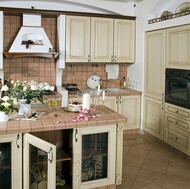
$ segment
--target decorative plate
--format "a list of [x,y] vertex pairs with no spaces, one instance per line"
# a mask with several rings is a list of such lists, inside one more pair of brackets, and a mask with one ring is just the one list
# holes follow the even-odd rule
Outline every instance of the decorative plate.
[[96,89],[97,87],[100,83],[100,77],[96,75],[94,75],[90,76],[87,80],[87,86],[92,89]]
[[176,8],[175,13],[180,13],[185,11],[190,10],[190,2],[186,2],[181,4]]
[[167,20],[169,18],[171,18],[169,17],[173,14],[172,13],[168,11],[164,11],[161,15],[161,20]]

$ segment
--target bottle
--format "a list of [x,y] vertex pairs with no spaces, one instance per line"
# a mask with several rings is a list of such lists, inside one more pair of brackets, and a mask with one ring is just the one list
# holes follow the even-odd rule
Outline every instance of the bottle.
[[2,79],[0,77],[0,91],[2,87],[3,86],[2,83]]
[[124,76],[123,78],[120,82],[120,87],[121,89],[125,89],[126,87],[126,80]]

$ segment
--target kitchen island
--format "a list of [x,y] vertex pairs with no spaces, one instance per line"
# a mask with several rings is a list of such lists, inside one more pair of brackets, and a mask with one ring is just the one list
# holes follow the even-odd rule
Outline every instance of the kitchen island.
[[[122,180],[122,158],[123,136],[123,124],[127,122],[127,118],[106,107],[98,106],[98,111],[103,111],[107,114],[93,118],[88,121],[73,122],[70,118],[79,114],[77,113],[67,112],[62,109],[59,113],[55,112],[48,113],[46,109],[36,109],[45,113],[43,116],[36,120],[10,120],[5,123],[0,123],[0,130],[1,138],[0,143],[4,143],[2,139],[7,143],[6,137],[9,138],[11,144],[14,143],[18,146],[11,145],[12,162],[14,162],[14,158],[17,158],[17,163],[13,163],[11,165],[12,174],[19,175],[16,170],[21,169],[18,167],[19,161],[23,169],[24,181],[22,186],[22,173],[16,182],[12,179],[13,185],[13,189],[26,188],[35,183],[29,180],[31,169],[30,164],[31,158],[37,151],[38,160],[46,156],[39,153],[39,149],[47,153],[48,160],[44,161],[48,164],[48,178],[47,189],[59,188],[82,189],[92,188],[96,189],[107,188],[113,189],[116,188],[116,184],[120,184]],[[102,172],[99,174],[100,178],[93,170],[90,178],[89,173],[86,173],[85,168],[90,160],[102,157]],[[64,186],[55,186],[55,177],[60,170],[65,171],[66,168],[69,173],[65,173],[65,182],[66,182]],[[34,164],[41,167],[43,163],[35,162]],[[11,136],[15,137],[15,142],[11,140]],[[93,154],[91,153],[97,150],[98,155]],[[89,153],[89,148],[93,148],[93,151]],[[33,146],[38,149],[38,150],[33,150]],[[51,147],[45,147],[48,143]],[[95,139],[93,144],[91,138]],[[60,139],[61,141],[61,152],[60,149]],[[42,139],[42,145],[39,144]],[[97,141],[98,141],[98,146],[96,146]],[[17,184],[20,180],[20,185]],[[98,140],[94,138],[99,137]],[[19,153],[15,154],[17,150]],[[87,142],[84,144],[85,139]],[[37,147],[38,143],[40,147]]]

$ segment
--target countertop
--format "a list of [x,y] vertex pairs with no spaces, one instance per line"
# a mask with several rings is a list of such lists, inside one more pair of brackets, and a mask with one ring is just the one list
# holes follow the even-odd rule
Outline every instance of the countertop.
[[[142,95],[142,92],[140,91],[128,88],[124,90],[126,90],[126,92],[106,92],[105,95],[108,96],[127,96],[138,95]],[[76,94],[68,94],[68,97],[71,98],[78,98],[78,95]]]
[[[98,116],[94,118],[90,118],[90,120],[88,121],[72,122],[70,118],[78,115],[78,113],[68,112],[62,109],[59,113],[59,116],[57,116],[57,112],[52,112],[50,115],[47,111],[47,108],[41,108],[37,110],[35,111],[39,111],[46,112],[43,116],[36,120],[8,120],[10,121],[4,123],[0,123],[0,134],[13,134],[31,132],[45,131],[56,130],[70,129],[77,128],[81,128],[95,126],[100,126],[118,124],[123,124],[127,122],[127,118],[126,118],[112,110],[104,106],[97,106],[97,110],[102,111],[106,113],[106,115]],[[15,115],[16,112],[11,113]]]

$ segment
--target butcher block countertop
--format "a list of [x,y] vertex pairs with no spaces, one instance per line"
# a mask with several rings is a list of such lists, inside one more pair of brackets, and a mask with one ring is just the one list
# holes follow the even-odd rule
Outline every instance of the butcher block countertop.
[[[101,112],[102,111],[106,113],[106,115],[96,116],[95,118],[91,118],[87,121],[83,121],[73,122],[70,117],[76,116],[80,113],[68,112],[62,109],[59,113],[59,116],[56,111],[52,111],[50,115],[47,108],[42,109],[44,108],[37,109],[34,111],[41,112],[46,112],[41,117],[35,120],[8,120],[10,121],[4,123],[0,122],[0,134],[8,134],[25,133],[30,132],[49,131],[58,130],[69,129],[80,128],[96,126],[100,126],[118,124],[123,124],[127,122],[127,118],[126,118],[112,110],[104,106],[97,106],[97,110]],[[18,112],[13,112],[12,115],[14,115]]]

